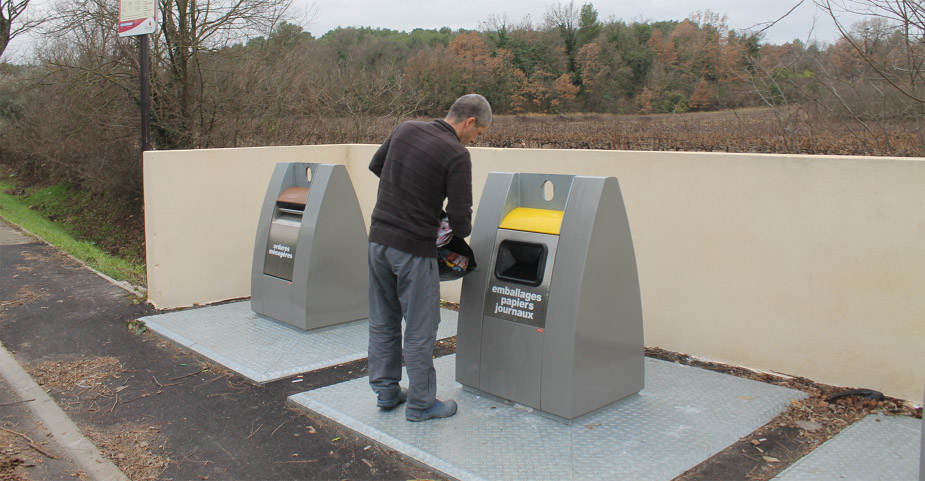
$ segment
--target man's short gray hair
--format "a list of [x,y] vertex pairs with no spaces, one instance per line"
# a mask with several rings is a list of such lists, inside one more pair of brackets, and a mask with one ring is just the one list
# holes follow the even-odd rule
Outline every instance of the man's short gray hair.
[[468,94],[459,98],[455,101],[447,115],[447,119],[453,122],[461,122],[471,117],[475,117],[477,126],[486,128],[491,125],[493,118],[490,104],[484,97],[478,94]]

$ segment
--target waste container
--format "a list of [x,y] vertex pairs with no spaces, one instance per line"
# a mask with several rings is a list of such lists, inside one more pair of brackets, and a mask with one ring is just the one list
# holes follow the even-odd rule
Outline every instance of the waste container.
[[257,228],[251,277],[251,308],[256,313],[307,330],[360,319],[368,318],[368,293],[367,236],[365,223],[353,186],[344,165],[312,163],[280,163],[275,166],[264,200]]
[[476,258],[487,261],[463,279],[457,335],[456,380],[465,386],[567,419],[574,418],[642,390],[644,383],[644,352],[642,313],[634,247],[617,178],[519,173],[489,173],[481,198],[470,242]]

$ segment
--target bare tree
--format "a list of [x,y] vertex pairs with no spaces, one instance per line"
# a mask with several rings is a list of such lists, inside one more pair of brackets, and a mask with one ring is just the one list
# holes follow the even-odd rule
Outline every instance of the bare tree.
[[28,7],[30,0],[0,0],[0,56],[2,56],[10,41],[17,36],[35,27],[40,24],[40,20],[35,18],[31,18],[25,15],[26,8]]
[[[60,165],[70,181],[98,191],[119,191],[135,200],[141,188],[141,163],[137,153],[139,87],[137,38],[117,36],[117,0],[66,0],[58,4],[45,29],[46,41],[39,53],[40,65],[32,70],[37,78],[24,105],[16,131],[19,157],[37,165],[43,163]],[[226,46],[233,40],[271,28],[288,9],[288,0],[241,0],[233,4],[226,0],[213,0],[211,4],[196,4],[194,0],[178,0],[184,4],[161,4],[177,10],[163,13],[162,29],[152,36],[152,124],[156,145],[161,148],[224,146],[230,142],[220,129],[228,124],[229,104],[246,95],[251,110],[240,113],[244,119],[254,118],[273,107],[287,104],[253,94],[255,82],[276,79],[271,63],[262,61],[260,50]],[[278,121],[272,136],[256,128],[255,140],[243,139],[240,144],[278,140],[293,129],[287,124]],[[257,90],[274,97],[280,93],[257,84]],[[233,52],[244,53],[245,62],[235,61]],[[291,115],[281,111],[276,117]],[[179,27],[181,16],[186,23]]]
[[576,62],[579,45],[579,30],[581,19],[581,9],[575,6],[574,1],[571,1],[567,4],[559,4],[547,7],[547,11],[545,16],[546,26],[556,30],[560,36],[563,42],[565,50],[569,60],[569,72],[575,72],[576,68]]
[[[158,0],[160,29],[152,37],[152,92],[153,96],[152,127],[153,140],[156,148],[193,148],[207,146],[211,140],[210,130],[214,125],[214,113],[207,110],[204,98],[212,93],[216,83],[208,84],[215,77],[203,71],[217,62],[206,62],[205,58],[225,55],[230,44],[261,34],[268,35],[281,23],[292,18],[292,0],[215,0],[204,2],[193,0]],[[64,0],[58,4],[44,33],[56,47],[44,52],[45,60],[57,68],[84,70],[88,80],[111,82],[124,89],[135,102],[139,100],[137,89],[138,54],[133,37],[119,38],[115,28],[118,12],[118,0]],[[76,58],[88,53],[94,62],[78,62]],[[314,14],[313,6],[305,14]]]
[[[816,5],[831,17],[843,40],[849,43],[870,67],[893,87],[912,100],[919,103],[925,103],[922,90],[923,76],[923,62],[925,62],[925,5],[917,0],[815,0]],[[883,19],[894,26],[895,32],[901,37],[903,50],[901,57],[879,58],[871,54],[869,37],[858,35],[838,17],[842,13],[853,13]]]
[[[921,123],[925,112],[925,72],[922,67],[925,62],[925,7],[920,0],[814,0],[815,4],[832,19],[841,36],[842,41],[847,43],[871,70],[892,88],[910,101],[912,114],[917,123],[921,145],[925,149],[925,129]],[[844,13],[858,14],[884,20],[875,22],[863,22],[856,26],[846,26],[839,16]],[[886,52],[878,45],[891,40],[894,46]]]
[[203,92],[202,71],[202,56],[257,32],[268,34],[281,22],[288,19],[292,5],[292,0],[222,0],[200,3],[195,0],[159,0],[161,29],[159,41],[155,45],[155,51],[165,68],[163,75],[161,95],[169,95],[176,110],[168,113],[173,124],[170,129],[160,130],[160,141],[166,148],[188,148],[197,146],[198,132],[207,127],[205,112],[196,105],[196,98]]

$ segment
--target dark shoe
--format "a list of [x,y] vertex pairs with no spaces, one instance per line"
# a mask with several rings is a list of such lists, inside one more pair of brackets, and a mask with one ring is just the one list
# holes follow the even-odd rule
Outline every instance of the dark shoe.
[[392,397],[387,399],[383,399],[382,395],[380,394],[377,401],[377,407],[384,411],[388,411],[394,408],[400,404],[405,402],[407,397],[407,390],[404,388],[400,388],[398,392]]
[[453,416],[457,411],[457,403],[453,400],[444,401],[436,400],[434,404],[425,410],[410,408],[406,408],[406,420],[414,422],[425,421],[430,419],[439,418],[445,418]]

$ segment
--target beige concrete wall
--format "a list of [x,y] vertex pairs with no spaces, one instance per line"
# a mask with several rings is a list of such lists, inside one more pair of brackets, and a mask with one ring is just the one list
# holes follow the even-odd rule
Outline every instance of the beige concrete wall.
[[257,221],[270,177],[277,162],[303,162],[344,163],[348,146],[317,146],[309,150],[303,147],[290,147],[144,152],[145,218],[148,298],[158,308],[167,308],[203,304],[250,295],[250,272]]
[[[920,401],[925,361],[925,159],[913,159],[729,154],[507,149],[473,149],[473,184],[476,203],[489,171],[534,172],[616,176],[620,180],[636,248],[644,313],[646,344],[732,364],[808,377],[820,382],[877,389],[893,396]],[[363,145],[146,153],[145,175],[148,245],[149,297],[159,308],[247,296],[254,227],[265,185],[275,161],[295,160],[346,163],[367,221],[375,200],[377,180],[366,167],[376,146]],[[194,206],[214,197],[234,197],[214,204],[221,216],[204,222]],[[461,282],[443,283],[443,297],[457,301]]]

